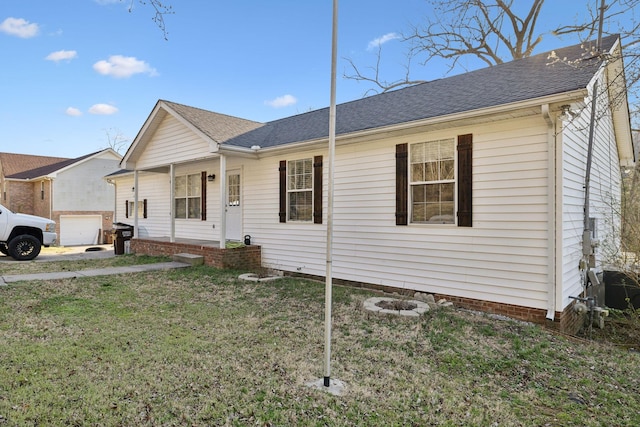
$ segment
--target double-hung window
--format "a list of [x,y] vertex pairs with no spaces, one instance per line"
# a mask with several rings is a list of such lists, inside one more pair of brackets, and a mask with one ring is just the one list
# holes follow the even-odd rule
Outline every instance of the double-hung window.
[[453,138],[434,140],[410,144],[404,143],[396,144],[396,210],[395,215],[396,225],[423,224],[454,224],[461,227],[472,227],[472,193],[473,187],[472,156],[473,134],[464,134]]
[[174,190],[175,197],[174,201],[175,205],[175,218],[180,219],[201,219],[201,208],[202,186],[201,173],[176,176]]
[[288,186],[287,190],[288,194],[288,219],[294,221],[311,221],[313,212],[313,181],[312,158],[289,161],[287,169]]
[[323,163],[321,154],[311,158],[292,160],[280,160],[279,165],[279,222],[284,223],[289,221],[312,222],[318,224],[322,224],[322,203]]
[[411,223],[428,223],[451,224],[455,223],[455,165],[454,154],[455,150],[454,138],[410,144],[410,176],[411,198]]

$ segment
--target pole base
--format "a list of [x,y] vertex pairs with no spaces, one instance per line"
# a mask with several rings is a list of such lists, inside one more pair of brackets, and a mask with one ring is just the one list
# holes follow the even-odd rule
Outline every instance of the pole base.
[[[325,377],[307,383],[305,384],[309,387],[315,388],[319,390],[324,391],[337,396],[340,396],[344,394],[346,386],[342,381],[335,379],[330,379],[329,377]],[[326,384],[328,380],[328,385]]]

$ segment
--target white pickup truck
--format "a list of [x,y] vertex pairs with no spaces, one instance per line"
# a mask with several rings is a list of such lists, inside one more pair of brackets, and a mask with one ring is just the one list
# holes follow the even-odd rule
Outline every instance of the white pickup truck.
[[56,243],[57,236],[55,230],[55,223],[49,219],[37,216],[15,213],[0,204],[0,253],[10,256],[16,260],[31,260],[39,255],[42,246],[47,247]]

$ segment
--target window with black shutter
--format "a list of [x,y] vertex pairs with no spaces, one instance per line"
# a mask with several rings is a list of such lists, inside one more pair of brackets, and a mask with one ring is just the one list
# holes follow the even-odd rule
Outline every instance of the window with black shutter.
[[287,161],[283,160],[279,162],[279,222],[296,221],[312,221],[317,224],[322,224],[322,204],[323,166],[323,156],[316,156],[312,159],[310,158]]
[[434,140],[409,144],[397,144],[396,151],[396,225],[421,224],[455,224],[466,227],[472,227],[472,134],[458,135],[457,141],[453,138]]

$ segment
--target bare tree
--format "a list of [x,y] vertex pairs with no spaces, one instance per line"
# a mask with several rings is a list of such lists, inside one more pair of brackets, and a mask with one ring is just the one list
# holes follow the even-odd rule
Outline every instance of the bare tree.
[[513,0],[426,0],[432,6],[436,19],[427,16],[425,23],[413,26],[408,33],[403,34],[402,42],[408,46],[404,77],[391,81],[381,79],[380,65],[382,60],[382,47],[378,46],[376,66],[367,68],[365,73],[351,60],[347,58],[353,72],[344,77],[370,83],[375,87],[371,92],[384,92],[404,86],[424,82],[419,79],[412,79],[410,75],[412,63],[417,61],[424,67],[435,59],[445,60],[449,71],[455,68],[461,59],[468,56],[476,57],[488,65],[496,65],[505,61],[530,56],[543,37],[536,27],[544,0],[533,0],[526,16],[520,17],[512,9]]
[[[375,65],[362,67],[349,58],[346,59],[351,71],[345,74],[346,78],[369,83],[372,87],[366,94],[384,92],[425,81],[410,77],[415,63],[425,67],[435,61],[444,62],[449,71],[460,67],[462,58],[474,58],[490,66],[530,56],[545,36],[573,35],[580,40],[594,39],[599,29],[599,0],[584,0],[588,18],[583,22],[544,32],[539,27],[545,0],[530,0],[526,7],[520,0],[517,7],[524,7],[522,15],[515,13],[514,0],[426,0],[433,10],[436,18],[426,17],[424,23],[414,26],[402,36],[401,41],[407,51],[404,75],[388,80],[383,77],[381,69],[382,59],[382,45],[378,46]],[[604,16],[605,34],[620,34],[624,44],[627,70],[626,78],[630,89],[634,92],[640,80],[640,62],[638,52],[640,48],[640,26],[633,13],[639,4],[640,0],[608,0]]]
[[106,148],[110,148],[119,153],[122,154],[123,151],[126,150],[129,144],[130,140],[124,136],[120,130],[116,128],[110,128],[108,129],[103,129],[105,133],[107,144]]

